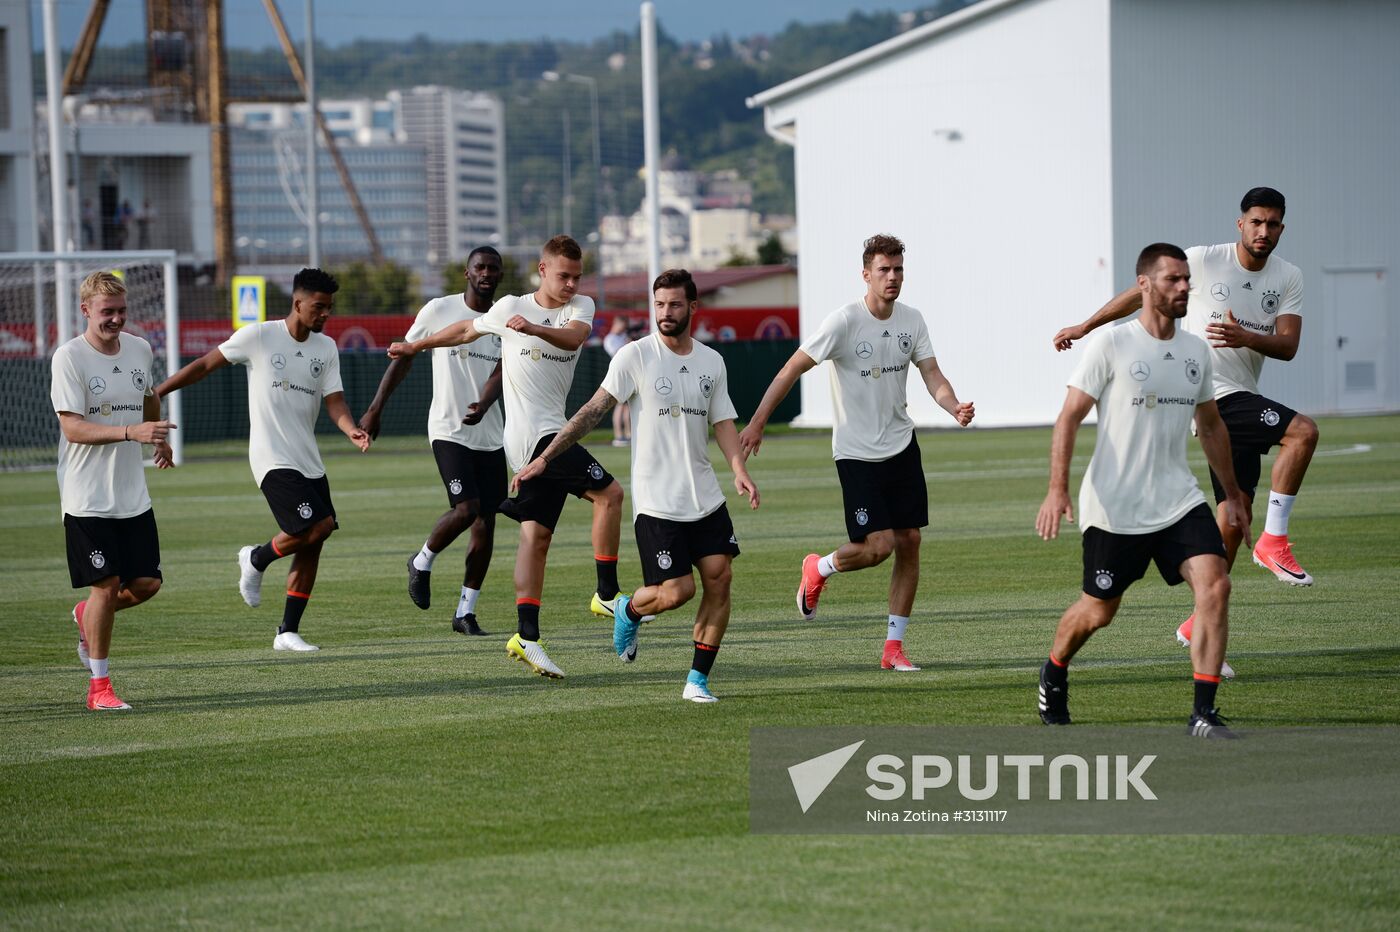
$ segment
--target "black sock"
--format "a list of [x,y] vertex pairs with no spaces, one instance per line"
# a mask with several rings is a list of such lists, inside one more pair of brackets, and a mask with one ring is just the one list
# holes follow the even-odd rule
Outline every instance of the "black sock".
[[254,547],[250,556],[250,561],[253,567],[261,573],[276,560],[282,556],[276,552],[270,539],[267,543]]
[[518,634],[522,640],[539,641],[539,624],[540,604],[536,601],[517,600],[518,622]]
[[288,593],[285,604],[283,621],[277,633],[298,632],[300,621],[309,601],[309,595]]
[[630,621],[640,624],[642,617],[641,613],[636,609],[633,601],[628,600],[625,607],[625,613]]
[[597,593],[600,599],[608,601],[616,597],[619,590],[617,574],[617,558],[600,559],[595,556],[595,564],[597,576]]
[[1056,664],[1053,660],[1047,660],[1043,668],[1046,680],[1050,685],[1062,687],[1067,684],[1068,666]]
[[719,647],[704,644],[698,641],[694,641],[694,651],[692,665],[693,670],[707,677],[711,670]]
[[1194,710],[1201,713],[1208,712],[1214,709],[1216,695],[1219,684],[1218,680],[1212,681],[1197,677],[1194,681]]

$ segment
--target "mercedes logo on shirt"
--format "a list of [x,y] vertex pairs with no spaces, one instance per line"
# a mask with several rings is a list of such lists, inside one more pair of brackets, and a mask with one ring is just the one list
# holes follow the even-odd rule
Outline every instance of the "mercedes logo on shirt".
[[1230,290],[1226,284],[1217,282],[1212,287],[1210,292],[1213,298],[1219,301],[1224,301],[1230,296]]
[[1136,380],[1141,382],[1148,378],[1151,370],[1147,363],[1140,361],[1135,361],[1131,366],[1129,371],[1131,376]]
[[668,395],[672,390],[672,383],[667,377],[662,377],[657,379],[654,386],[656,391],[662,395]]

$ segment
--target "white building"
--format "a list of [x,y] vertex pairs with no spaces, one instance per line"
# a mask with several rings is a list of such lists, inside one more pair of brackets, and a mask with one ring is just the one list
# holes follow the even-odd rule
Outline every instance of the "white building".
[[33,155],[34,113],[33,105],[31,36],[28,4],[0,3],[0,251],[24,251],[37,249],[35,205],[40,195],[35,189],[36,174]]
[[427,152],[427,175],[428,261],[440,267],[449,262],[463,261],[470,250],[480,245],[501,245],[507,241],[507,224],[504,108],[500,100],[491,94],[462,91],[439,86],[419,86],[410,90],[392,91],[387,95],[398,111],[397,131],[407,143],[423,146]]
[[[1400,263],[1400,184],[1395,167],[1400,145],[1400,4],[1384,0],[1309,3],[1290,0],[987,0],[752,97],[771,135],[794,146],[801,255],[799,291],[803,331],[861,293],[861,240],[876,231],[898,234],[908,245],[905,300],[926,313],[942,367],[986,426],[1052,422],[1076,353],[1054,354],[1049,339],[1060,326],[1082,320],[1129,283],[1139,248],[1160,239],[1186,245],[1233,241],[1241,194],[1258,184],[1276,187],[1288,197],[1287,227],[1277,254],[1301,267],[1305,280],[1304,328],[1297,358],[1266,363],[1262,390],[1308,413],[1400,409],[1400,296],[1387,282]],[[819,371],[803,378],[801,424],[826,425],[832,421],[827,374]],[[910,390],[911,412],[921,424],[951,424],[922,391]]]

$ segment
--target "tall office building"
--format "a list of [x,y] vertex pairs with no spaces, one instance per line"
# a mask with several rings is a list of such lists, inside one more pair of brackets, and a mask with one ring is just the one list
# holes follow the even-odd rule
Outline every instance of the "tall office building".
[[506,243],[505,142],[504,111],[500,100],[492,95],[456,90],[436,85],[390,92],[387,98],[397,106],[399,130],[405,142],[422,146],[427,153],[428,227],[428,259],[439,266],[462,259],[476,245]]

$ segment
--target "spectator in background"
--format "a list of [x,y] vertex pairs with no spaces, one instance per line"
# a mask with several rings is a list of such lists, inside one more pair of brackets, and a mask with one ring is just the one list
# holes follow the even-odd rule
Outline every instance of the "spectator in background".
[[94,245],[96,213],[92,200],[88,198],[83,200],[81,210],[81,224],[83,243],[84,248],[90,248]]
[[148,199],[143,201],[142,209],[134,215],[138,233],[137,249],[150,249],[149,228],[157,216],[157,212]]
[[114,216],[114,231],[116,242],[116,250],[126,249],[127,239],[134,213],[129,201],[122,200]]
[[[604,348],[610,357],[615,357],[619,351],[631,341],[630,322],[624,315],[618,314],[613,317],[611,327],[603,342]],[[613,408],[612,421],[614,434],[611,444],[615,447],[625,447],[630,445],[631,428],[630,407],[626,405],[617,405]]]

